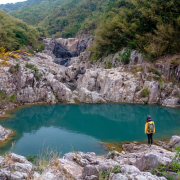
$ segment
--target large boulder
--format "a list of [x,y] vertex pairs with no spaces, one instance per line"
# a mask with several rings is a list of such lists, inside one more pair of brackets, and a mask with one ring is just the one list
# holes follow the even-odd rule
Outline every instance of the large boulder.
[[180,146],[180,136],[172,136],[172,137],[168,145],[169,145],[170,148],[175,148],[176,146]]
[[173,160],[169,158],[161,156],[158,154],[156,154],[151,152],[149,153],[148,153],[144,155],[138,160],[136,162],[136,167],[137,167],[142,171],[147,170],[151,170],[155,168],[160,164],[166,165]]

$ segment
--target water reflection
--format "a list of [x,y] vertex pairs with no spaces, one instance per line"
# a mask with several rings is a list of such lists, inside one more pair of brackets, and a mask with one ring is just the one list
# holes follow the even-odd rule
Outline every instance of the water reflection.
[[16,152],[23,155],[27,152],[31,154],[37,152],[42,147],[44,142],[46,142],[46,146],[56,148],[64,153],[71,151],[73,146],[76,150],[89,151],[94,151],[101,155],[105,150],[100,144],[99,146],[100,141],[112,141],[116,142],[127,141],[141,141],[145,139],[144,130],[144,125],[147,115],[150,113],[156,124],[156,133],[155,138],[158,139],[172,136],[170,135],[178,134],[180,129],[180,109],[162,107],[160,106],[139,105],[125,104],[106,104],[88,105],[84,104],[76,105],[67,105],[59,104],[57,105],[44,105],[28,106],[12,112],[13,117],[5,118],[1,123],[1,125],[7,128],[14,129],[17,133],[15,137],[8,143],[4,146],[0,145],[0,154],[8,150],[9,150],[12,141],[16,140],[17,142],[15,148]]

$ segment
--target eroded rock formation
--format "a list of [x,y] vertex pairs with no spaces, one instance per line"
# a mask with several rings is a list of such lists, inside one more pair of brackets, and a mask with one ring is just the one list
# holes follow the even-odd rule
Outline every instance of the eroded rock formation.
[[[148,64],[144,63],[135,65],[121,66],[116,68],[106,69],[97,67],[98,64],[93,64],[87,61],[83,61],[81,56],[72,58],[68,67],[62,66],[55,63],[53,57],[43,53],[36,53],[36,55],[31,57],[27,55],[22,55],[18,62],[14,59],[9,59],[8,64],[0,67],[0,90],[4,95],[2,96],[8,98],[1,99],[0,110],[2,115],[4,110],[12,109],[19,105],[29,103],[55,103],[60,102],[75,103],[75,99],[85,103],[104,103],[108,102],[127,103],[156,104],[160,104],[165,106],[180,107],[180,86],[171,82],[165,81],[165,75],[161,75]],[[0,60],[0,64],[4,61]]]
[[[65,154],[63,158],[55,159],[48,164],[48,166],[44,167],[41,166],[41,175],[38,171],[39,167],[35,167],[32,163],[28,162],[26,158],[22,156],[17,155],[13,153],[9,154],[4,158],[0,156],[0,179],[10,179],[23,180],[27,178],[37,180],[63,180],[67,179],[84,180],[97,180],[106,176],[109,180],[130,179],[136,179],[143,180],[141,179],[152,180],[166,180],[166,177],[159,177],[150,173],[145,171],[155,168],[160,162],[165,165],[172,160],[170,157],[174,157],[174,153],[157,146],[152,146],[151,150],[145,145],[141,145],[141,147],[135,147],[137,148],[136,152],[131,153],[125,152],[119,153],[115,151],[111,152],[104,156],[96,156],[95,153],[84,153],[80,152],[72,153]],[[148,159],[148,164],[146,163]]]
[[66,39],[60,38],[54,39],[48,38],[44,38],[42,39],[45,44],[45,49],[46,54],[49,50],[50,55],[51,53],[55,56],[54,61],[56,63],[61,65],[68,66],[71,60],[71,58],[76,57],[77,57],[89,47],[93,44],[92,37],[91,35],[80,35],[75,38],[70,38]]

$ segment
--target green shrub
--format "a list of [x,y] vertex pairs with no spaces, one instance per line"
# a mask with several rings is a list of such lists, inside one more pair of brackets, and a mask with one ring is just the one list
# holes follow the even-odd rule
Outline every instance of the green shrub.
[[7,96],[5,92],[1,90],[0,91],[0,101],[7,98]]
[[146,98],[144,97],[147,97],[149,94],[149,90],[147,86],[146,89],[145,87],[142,91],[142,95],[141,93],[142,97]]
[[99,180],[109,180],[111,173],[117,174],[115,173],[120,173],[121,169],[121,167],[117,165],[116,165],[111,169],[110,169],[102,171],[99,172]]
[[25,67],[29,69],[35,70],[37,67],[35,65],[28,63],[26,63]]
[[150,68],[149,71],[149,72],[158,76],[161,76],[161,73],[155,69],[154,68]]
[[16,94],[15,96],[14,94],[10,96],[9,100],[10,102],[14,102],[16,99]]
[[121,57],[121,61],[125,62],[123,63],[125,64],[129,64],[130,59],[131,49],[130,48],[126,48],[124,52],[121,54],[118,55]]
[[176,180],[176,178],[175,177],[171,177],[169,174],[169,172],[177,173],[177,175],[180,175],[180,146],[178,146],[175,148],[176,154],[174,158],[173,158],[171,162],[170,162],[166,165],[160,164],[154,169],[150,172],[153,174],[160,176],[164,176],[169,180],[171,179]]
[[108,60],[105,64],[105,69],[111,69],[112,67],[112,63],[109,61]]
[[34,75],[37,81],[38,80],[39,81],[41,79],[42,75],[39,71],[35,71],[35,74]]

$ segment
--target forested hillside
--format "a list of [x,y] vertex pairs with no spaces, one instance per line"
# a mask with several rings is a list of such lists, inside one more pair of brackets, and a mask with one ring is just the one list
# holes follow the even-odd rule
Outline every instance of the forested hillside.
[[17,18],[21,19],[25,22],[31,25],[38,25],[45,17],[50,16],[54,13],[55,9],[64,2],[66,1],[64,0],[30,0],[12,5],[14,4],[1,5],[0,8],[8,12],[13,16]]
[[115,1],[113,0],[90,0],[92,1],[86,0],[67,0],[64,4],[57,9],[52,15],[53,16],[48,16],[41,24],[41,26],[46,28],[48,34],[53,35],[56,37],[73,37],[80,31],[84,33],[85,32],[92,33],[95,31],[93,30],[97,28],[98,21],[104,12],[107,12],[112,5]]
[[0,10],[0,47],[3,47],[7,49],[5,50],[17,50],[22,47],[25,46],[30,45],[35,48],[38,48],[38,37],[41,35],[35,28],[28,25],[20,20],[16,19],[17,18],[12,17],[6,13],[4,11]]
[[4,4],[0,4],[0,8],[7,12],[9,12],[20,9],[21,7],[28,6],[33,6],[41,2],[43,0],[29,0],[24,2],[10,3]]
[[1,5],[0,8],[8,12],[13,16],[20,19],[29,24],[45,28],[49,35],[53,35],[55,37],[59,37],[59,36],[67,38],[68,37],[74,37],[79,31],[89,33],[93,33],[97,26],[103,13],[109,11],[115,4],[116,0],[90,0],[92,1],[86,0],[37,0],[39,1],[32,0],[28,0],[20,3],[13,4]]
[[19,3],[19,8],[17,8],[17,4],[13,5],[5,5],[0,7],[10,12],[11,15],[21,19],[29,24],[37,26],[40,28],[44,28],[49,36],[66,38],[75,36],[79,33],[90,33],[95,35],[95,45],[91,48],[93,60],[118,51],[124,47],[128,47],[128,49],[137,49],[151,59],[159,57],[165,54],[172,54],[180,52],[180,0],[150,0],[152,1],[144,0],[145,1],[137,0],[58,0],[28,0],[25,2]]
[[117,7],[107,13],[101,20],[101,22],[96,32],[95,40],[95,44],[91,50],[93,53],[92,60],[97,59],[108,54],[117,52],[124,47],[128,47],[127,52],[125,55],[128,54],[128,49],[136,49],[138,50],[147,56],[149,60],[162,56],[166,54],[174,54],[180,52],[180,1],[178,0],[138,0],[118,0]]

